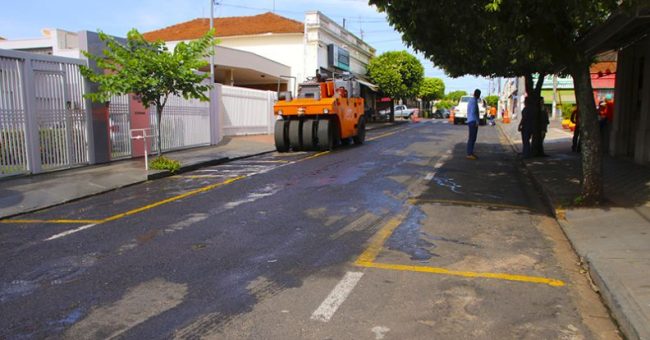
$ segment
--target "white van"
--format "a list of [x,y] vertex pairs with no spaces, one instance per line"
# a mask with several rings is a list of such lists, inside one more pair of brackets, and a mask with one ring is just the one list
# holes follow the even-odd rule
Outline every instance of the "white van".
[[[458,105],[454,108],[454,124],[461,124],[466,122],[467,118],[467,109],[468,103],[472,96],[464,96],[460,98]],[[485,100],[479,99],[479,125],[485,125],[487,121],[487,104]]]

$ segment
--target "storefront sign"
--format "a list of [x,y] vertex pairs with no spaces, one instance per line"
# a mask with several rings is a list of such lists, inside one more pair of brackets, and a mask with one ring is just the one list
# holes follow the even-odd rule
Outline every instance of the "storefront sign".
[[334,67],[346,71],[350,71],[350,56],[348,51],[334,44],[330,44],[328,47],[328,63],[329,67]]

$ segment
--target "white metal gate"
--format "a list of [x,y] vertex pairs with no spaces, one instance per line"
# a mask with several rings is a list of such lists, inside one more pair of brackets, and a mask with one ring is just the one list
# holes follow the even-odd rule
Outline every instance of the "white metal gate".
[[24,100],[23,83],[23,78],[22,73],[24,61],[16,58],[10,58],[0,55],[0,177],[13,174],[23,173],[28,170],[27,160],[26,137],[26,112]]
[[130,135],[130,104],[129,95],[123,95],[121,96],[114,96],[110,99],[109,110],[109,127],[111,146],[111,159],[117,159],[131,157],[132,153]]
[[259,134],[268,134],[273,132],[273,104],[277,95],[275,92],[228,86],[216,85],[220,87],[219,105],[219,109],[222,119],[224,136]]
[[84,80],[79,71],[80,60],[12,51],[0,50],[0,137],[0,176],[29,172],[36,173],[46,170],[65,168],[88,163],[88,114],[86,110],[86,101],[83,97],[84,91]]

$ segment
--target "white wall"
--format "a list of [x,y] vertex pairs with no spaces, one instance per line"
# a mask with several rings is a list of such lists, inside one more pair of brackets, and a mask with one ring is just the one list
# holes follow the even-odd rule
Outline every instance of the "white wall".
[[[303,45],[303,33],[295,33],[293,34],[273,34],[253,36],[220,37],[220,46],[232,48],[251,52],[267,58],[282,64],[290,66],[291,70],[291,76],[296,77],[297,84],[304,81],[306,76],[312,76],[312,72],[308,74],[304,74],[305,52]],[[295,83],[292,82],[290,87],[294,87]]]

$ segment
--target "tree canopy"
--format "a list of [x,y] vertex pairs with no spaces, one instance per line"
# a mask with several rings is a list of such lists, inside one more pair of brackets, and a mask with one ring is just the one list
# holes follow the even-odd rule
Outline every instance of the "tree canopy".
[[444,81],[439,78],[425,77],[421,85],[419,95],[420,98],[425,101],[430,101],[440,99],[444,97],[445,87]]
[[462,90],[457,90],[449,93],[445,96],[445,99],[453,101],[457,103],[460,99],[463,96],[467,96],[468,94],[466,91]]
[[[584,135],[583,154],[583,198],[586,203],[600,200],[602,193],[602,159],[599,142],[599,134],[589,74],[591,59],[579,42],[580,37],[607,18],[618,6],[618,0],[514,0],[510,1],[494,0],[446,0],[431,2],[412,0],[369,0],[381,11],[386,12],[391,25],[401,32],[403,40],[416,50],[421,52],[452,76],[466,75],[511,77],[525,76],[526,90],[536,123],[533,146],[536,138],[541,146],[541,131],[539,101],[543,76],[550,73],[565,72],[573,76],[581,117],[581,131]],[[533,84],[532,76],[535,72],[541,75],[537,84]]]
[[424,68],[418,59],[406,51],[390,51],[384,53],[377,57],[370,60],[368,67],[368,75],[373,82],[378,85],[381,91],[388,96],[394,98],[409,98],[417,96],[424,77]]
[[209,73],[200,73],[198,70],[209,65],[205,59],[212,51],[211,47],[215,44],[213,31],[208,32],[201,38],[187,43],[183,42],[178,43],[171,52],[163,41],[149,42],[136,30],[128,31],[126,44],[119,43],[111,36],[99,31],[99,39],[106,44],[102,57],[83,52],[85,56],[96,62],[98,68],[105,71],[98,73],[87,67],[81,67],[82,74],[90,81],[98,84],[97,92],[85,95],[93,101],[106,102],[112,95],[134,94],[138,96],[145,107],[156,106],[158,127],[158,149],[161,153],[160,124],[161,118],[164,107],[170,95],[177,95],[186,98],[195,98],[204,101],[210,100],[206,94],[211,85],[200,84],[209,77]]
[[499,97],[500,96],[494,95],[489,95],[484,98],[489,106],[495,107],[498,105]]

